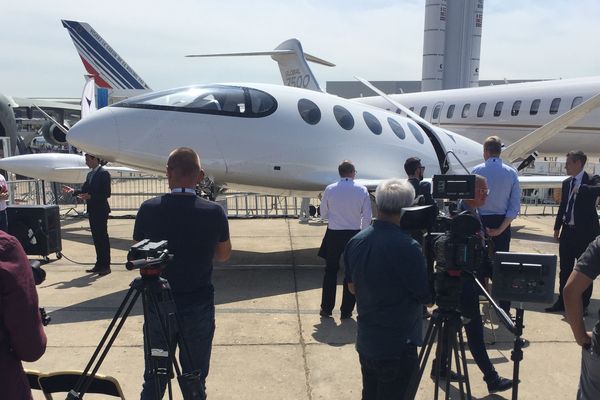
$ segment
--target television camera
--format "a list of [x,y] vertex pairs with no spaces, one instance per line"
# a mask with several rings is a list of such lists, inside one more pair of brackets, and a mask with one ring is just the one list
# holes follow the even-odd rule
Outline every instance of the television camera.
[[[499,299],[520,301],[545,302],[552,297],[557,256],[541,255],[528,255],[517,253],[500,253],[495,257],[491,240],[485,238],[484,229],[477,215],[473,211],[457,212],[457,199],[476,199],[476,175],[434,175],[433,180],[433,197],[437,199],[448,199],[447,215],[439,214],[436,205],[404,208],[400,223],[404,229],[424,234],[422,243],[438,307],[433,313],[419,357],[419,370],[412,378],[405,399],[414,398],[433,344],[437,341],[435,372],[435,399],[438,399],[438,386],[442,368],[446,368],[444,376],[449,376],[453,357],[459,374],[464,374],[466,397],[471,399],[461,321],[460,305],[462,289],[467,280],[478,287],[507,329],[515,335],[514,347],[510,357],[514,361],[513,376],[513,400],[518,397],[519,363],[523,357],[522,349],[524,341],[520,338],[523,327],[523,306],[517,308],[515,322],[500,308],[484,288],[478,278],[490,277],[494,268],[494,286],[502,289]],[[464,383],[460,381],[461,398],[465,398]],[[446,399],[449,394],[449,379],[446,383]]]
[[126,269],[131,270],[136,269],[140,269],[140,275],[149,277],[152,276],[159,276],[161,272],[168,264],[172,260],[173,255],[169,254],[168,247],[168,242],[165,240],[157,242],[153,242],[148,239],[145,239],[133,245],[132,245],[127,255]]

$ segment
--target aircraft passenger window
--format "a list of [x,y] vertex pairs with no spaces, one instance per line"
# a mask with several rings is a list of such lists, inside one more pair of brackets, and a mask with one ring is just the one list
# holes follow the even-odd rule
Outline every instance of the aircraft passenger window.
[[578,96],[574,98],[572,102],[571,109],[572,109],[576,107],[580,104],[581,104],[583,100],[581,96]]
[[539,108],[540,102],[541,100],[539,99],[537,99],[532,102],[530,110],[530,115],[537,115]]
[[351,114],[348,110],[341,106],[336,105],[333,109],[334,115],[338,123],[343,129],[347,130],[351,130],[354,125],[354,119]]
[[419,143],[423,144],[424,142],[424,138],[421,132],[417,126],[413,123],[410,123],[409,121],[408,126],[409,128],[414,137],[416,138]]
[[518,100],[514,102],[511,110],[511,116],[518,116],[522,102],[521,100]]
[[560,105],[561,99],[562,98],[554,98],[551,103],[550,109],[549,112],[551,114],[556,114],[558,111]]
[[450,105],[447,111],[447,116],[446,114],[447,119],[451,119],[453,116],[454,111],[455,109],[455,105],[453,104],[451,105]]
[[477,113],[477,117],[480,118],[484,116],[485,110],[487,103],[484,102],[479,105]]
[[368,127],[374,134],[379,135],[382,133],[382,125],[374,115],[368,112],[363,112],[363,116],[364,120]]
[[427,106],[423,106],[421,109],[419,114],[421,118],[425,118],[425,117],[427,110]]
[[309,124],[314,125],[320,121],[321,117],[321,111],[315,103],[310,100],[306,99],[300,99],[298,102],[298,110],[303,120]]
[[388,117],[387,121],[389,122],[390,127],[396,136],[401,139],[404,140],[406,136],[405,133],[404,129],[400,123],[393,119]]
[[437,120],[439,116],[442,106],[443,105],[439,104],[435,106],[432,115],[432,119]]
[[504,102],[500,101],[498,102],[497,102],[495,107],[494,110],[494,117],[498,117],[500,116],[502,111],[503,105]]
[[468,103],[463,106],[463,107],[461,115],[462,118],[467,118],[469,112],[470,106],[470,104]]

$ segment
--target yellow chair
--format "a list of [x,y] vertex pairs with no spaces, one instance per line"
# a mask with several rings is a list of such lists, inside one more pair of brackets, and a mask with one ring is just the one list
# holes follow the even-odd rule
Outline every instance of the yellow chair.
[[[39,382],[39,378],[44,375],[44,374],[39,371],[35,370],[31,370],[25,369],[25,371],[29,384],[30,388],[33,390],[42,390],[42,389]],[[47,400],[51,400],[52,399],[50,395],[44,393],[44,395]]]
[[[67,393],[74,388],[82,375],[82,371],[60,371],[47,374],[41,374],[38,379],[39,385],[47,398],[52,399],[51,394],[56,393]],[[86,394],[102,394],[117,397],[124,399],[124,395],[119,383],[116,379],[110,376],[98,375],[97,373],[86,391]]]

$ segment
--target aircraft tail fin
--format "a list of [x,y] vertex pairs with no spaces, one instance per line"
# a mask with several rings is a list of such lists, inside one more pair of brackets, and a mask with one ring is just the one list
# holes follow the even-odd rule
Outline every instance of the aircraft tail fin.
[[308,61],[331,67],[336,65],[332,63],[304,52],[301,43],[296,39],[288,39],[279,45],[272,51],[233,53],[210,54],[194,55],[188,55],[185,57],[213,57],[236,56],[269,56],[278,63],[282,79],[285,86],[298,87],[318,91],[323,91],[319,85],[307,62]]
[[118,96],[129,96],[142,93],[151,90],[150,88],[136,73],[89,24],[82,22],[62,20],[62,24],[68,31],[70,36],[88,74],[94,77],[96,85],[101,88],[111,89]]
[[96,96],[95,79],[93,75],[86,75],[86,82],[83,89],[81,101],[81,119],[85,118],[95,111],[97,110],[96,101]]

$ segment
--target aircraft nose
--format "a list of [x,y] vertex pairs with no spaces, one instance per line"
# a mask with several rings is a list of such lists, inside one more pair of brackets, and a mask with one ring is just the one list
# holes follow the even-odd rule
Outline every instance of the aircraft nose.
[[84,151],[107,161],[114,161],[118,157],[119,141],[119,132],[112,108],[108,107],[97,111],[86,118],[78,122],[68,131],[67,138],[68,143]]

